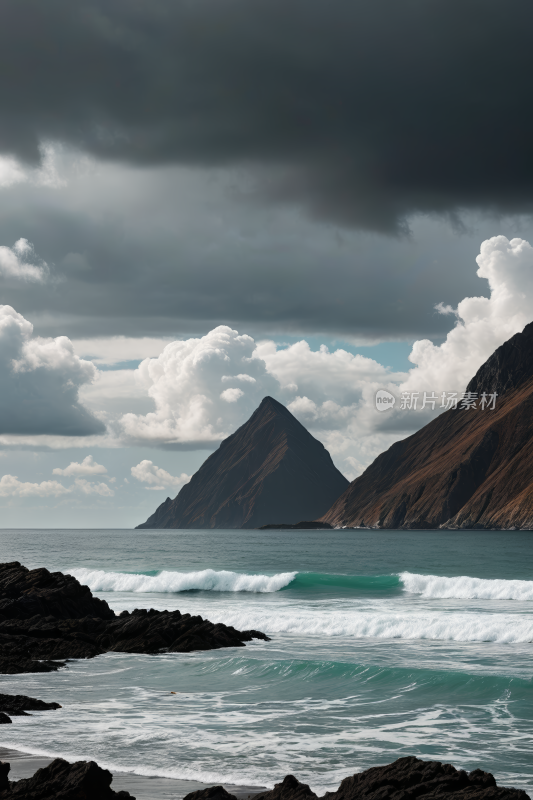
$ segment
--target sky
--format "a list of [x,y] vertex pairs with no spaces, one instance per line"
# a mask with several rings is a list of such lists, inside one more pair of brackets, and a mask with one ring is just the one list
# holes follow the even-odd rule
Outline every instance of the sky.
[[[532,5],[520,0],[176,0],[3,0],[0,10],[0,501],[2,527],[132,527],[144,521],[167,496],[175,496],[212,450],[248,418],[266,394],[280,400],[328,448],[337,467],[352,481],[391,443],[411,434],[443,410],[451,393],[460,394],[492,351],[533,319],[533,108],[530,99]],[[392,394],[396,402],[385,412],[375,408],[379,389]],[[402,408],[402,397],[417,395],[417,408]]]

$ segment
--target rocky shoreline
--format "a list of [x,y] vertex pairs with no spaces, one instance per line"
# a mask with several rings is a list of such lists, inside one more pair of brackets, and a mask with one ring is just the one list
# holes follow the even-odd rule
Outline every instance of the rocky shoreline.
[[[345,778],[336,792],[328,792],[320,798],[308,786],[289,774],[272,789],[249,795],[255,800],[531,800],[523,790],[498,786],[492,774],[477,769],[469,773],[438,761],[426,761],[413,757],[403,757],[388,765],[372,768]],[[114,791],[111,786],[113,775],[92,761],[69,763],[62,759],[55,759],[45,767],[38,769],[32,777],[9,782],[10,763],[0,761],[0,800],[111,800],[137,800],[127,791]],[[222,786],[214,786],[186,794],[184,800],[237,800],[236,795],[230,793]]]
[[[117,615],[104,600],[94,597],[88,587],[81,584],[74,577],[58,572],[51,573],[45,568],[30,570],[18,562],[0,563],[0,674],[15,674],[55,671],[66,666],[68,659],[91,658],[111,651],[118,652],[153,654],[164,652],[186,652],[243,646],[253,639],[270,640],[265,634],[256,630],[241,631],[221,623],[215,624],[198,616],[174,612],[139,609]],[[113,775],[93,762],[78,762],[70,764],[62,759],[56,759],[31,777],[9,782],[10,763],[0,761],[0,798],[82,800],[120,798],[126,800],[133,797],[127,792],[114,792],[110,787]],[[29,711],[41,711],[61,708],[60,703],[49,703],[23,695],[0,694],[0,724],[10,724],[12,716],[29,715]]]
[[50,703],[23,695],[18,695],[0,694],[0,724],[11,723],[11,716],[32,716],[27,712],[32,711],[54,710],[63,707],[59,704],[54,702]]
[[[269,641],[265,634],[256,630],[243,631],[196,616],[174,612],[138,609],[116,615],[105,601],[94,597],[88,587],[80,584],[74,577],[42,569],[29,570],[18,562],[0,564],[0,673],[9,674],[53,671],[65,666],[67,659],[91,658],[109,651],[134,653],[186,652],[244,645],[255,638]],[[523,790],[497,786],[492,774],[477,770],[467,773],[450,765],[407,757],[382,767],[375,767],[344,779],[336,792],[329,792],[321,799],[306,785],[289,775],[272,790],[253,794],[255,800],[416,800],[530,800]],[[0,761],[0,800],[114,800],[136,800],[128,791],[115,791],[111,788],[112,774],[92,761],[68,762],[59,758],[36,771],[32,777],[9,781],[10,763]],[[48,703],[23,695],[0,694],[0,724],[11,722],[10,716],[26,715],[30,712],[59,709],[59,703]],[[187,794],[185,800],[238,800],[235,796],[219,785]]]
[[[414,757],[403,757],[386,766],[374,767],[343,779],[337,791],[327,793],[320,798],[305,784],[301,783],[292,775],[287,776],[271,790],[254,795],[254,800],[414,800],[473,800],[530,800],[524,791],[512,788],[498,787],[492,774],[477,769],[469,773],[438,761],[424,761]],[[188,794],[183,800],[236,800],[235,796],[229,793],[220,785]]]
[[7,800],[136,800],[132,795],[124,791],[116,792],[110,788],[113,777],[109,771],[101,768],[93,761],[82,761],[71,763],[59,758],[54,760],[46,767],[37,770],[31,778],[9,781],[10,763],[0,761],[0,799]]
[[256,630],[239,631],[235,628],[177,611],[162,611],[139,609],[117,615],[104,600],[94,597],[88,587],[80,584],[74,577],[58,572],[51,573],[45,568],[30,570],[17,562],[0,564],[0,674],[11,674],[57,670],[65,665],[65,659],[91,658],[110,651],[149,654],[164,652],[187,652],[232,647],[241,647],[253,639],[270,640],[265,634]]

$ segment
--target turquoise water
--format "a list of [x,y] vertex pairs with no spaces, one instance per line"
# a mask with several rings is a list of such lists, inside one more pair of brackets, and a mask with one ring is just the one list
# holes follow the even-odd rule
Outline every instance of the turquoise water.
[[2,676],[2,691],[24,693],[62,703],[61,711],[18,719],[0,734],[0,745],[71,758],[92,758],[111,768],[193,781],[271,786],[290,771],[318,792],[334,789],[345,775],[410,754],[449,761],[468,770],[478,767],[494,772],[499,782],[533,791],[533,587],[532,536],[529,532],[237,531],[1,531],[1,559],[71,572],[118,611],[137,607],[176,608],[244,628],[258,628],[272,636],[272,642],[255,642],[243,648],[197,653],[153,656],[110,654],[88,661],[71,662],[68,669],[52,675]]

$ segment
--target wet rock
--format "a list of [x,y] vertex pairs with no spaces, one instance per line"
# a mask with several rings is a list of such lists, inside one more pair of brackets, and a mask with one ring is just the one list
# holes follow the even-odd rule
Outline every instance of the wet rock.
[[0,659],[0,674],[21,674],[28,673],[49,672],[56,671],[62,667],[66,666],[66,661],[38,661],[30,659],[18,658],[13,658],[2,656]]
[[231,795],[223,786],[219,785],[220,786],[215,786],[202,790],[198,790],[187,794],[184,800],[235,800],[234,795]]
[[276,784],[273,790],[262,793],[253,799],[256,800],[259,798],[266,800],[316,800],[317,796],[310,788],[307,784],[301,783],[292,775],[287,775],[281,783]]
[[6,762],[0,762],[0,792],[2,792],[7,789],[8,789],[9,785],[8,775],[10,770],[10,764]]
[[62,759],[55,759],[47,767],[40,769],[30,778],[12,782],[7,781],[10,765],[5,762],[0,762],[0,800],[136,800],[126,791],[115,792],[111,789],[112,775],[109,771],[101,768],[93,761],[87,762],[81,761],[70,764]]
[[[414,757],[405,757],[385,766],[372,768],[345,778],[336,792],[327,792],[320,800],[462,800],[530,800],[529,796],[522,790],[497,786],[493,775],[478,769],[468,773],[437,761],[424,761]],[[289,775],[272,790],[255,795],[253,800],[319,800],[307,784],[300,783],[294,776]],[[184,800],[237,800],[219,786],[188,794]]]
[[0,724],[8,724],[12,723],[12,721],[8,715],[2,712],[0,712]]
[[17,562],[0,564],[0,672],[7,674],[35,671],[52,671],[63,665],[66,659],[90,658],[109,651],[154,654],[161,652],[185,652],[243,646],[254,638],[269,640],[266,635],[258,631],[241,631],[221,623],[215,624],[201,617],[174,611],[135,609],[132,613],[124,612],[117,616],[104,601],[94,597],[87,586],[82,586],[75,578],[43,569],[29,570]]
[[78,619],[89,616],[104,619],[114,618],[114,613],[105,601],[94,597],[88,587],[80,584],[74,577],[58,572],[51,573],[45,568],[29,570],[18,562],[1,564],[0,581],[0,615],[5,619],[28,620],[33,617],[44,618],[49,616],[51,620],[62,619]]
[[373,768],[344,779],[336,792],[328,793],[323,797],[329,800],[375,800],[385,797],[393,797],[397,800],[410,800],[415,797],[419,800],[433,798],[438,796],[439,800],[479,800],[483,798],[497,800],[529,800],[528,795],[521,790],[497,786],[493,775],[478,769],[468,773],[437,761],[424,761],[414,757],[404,757],[384,767]]
[[0,711],[13,716],[21,716],[28,715],[27,711],[54,710],[62,707],[56,702],[47,703],[41,700],[22,695],[18,695],[0,694]]

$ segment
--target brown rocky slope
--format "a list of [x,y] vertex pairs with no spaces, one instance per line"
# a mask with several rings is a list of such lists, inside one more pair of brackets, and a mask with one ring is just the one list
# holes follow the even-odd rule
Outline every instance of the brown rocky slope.
[[452,409],[439,416],[415,434],[393,445],[373,462],[361,476],[355,479],[321,519],[334,526],[428,529],[443,527],[492,529],[533,528],[533,362],[533,322],[496,350],[468,384],[467,391],[487,394],[497,392],[498,396],[495,410]]
[[265,397],[250,419],[222,443],[181,490],[174,500],[168,498],[140,528],[257,528],[270,523],[296,523],[303,519],[317,519],[348,486],[348,481],[335,467],[328,452],[284,406],[270,397]]

